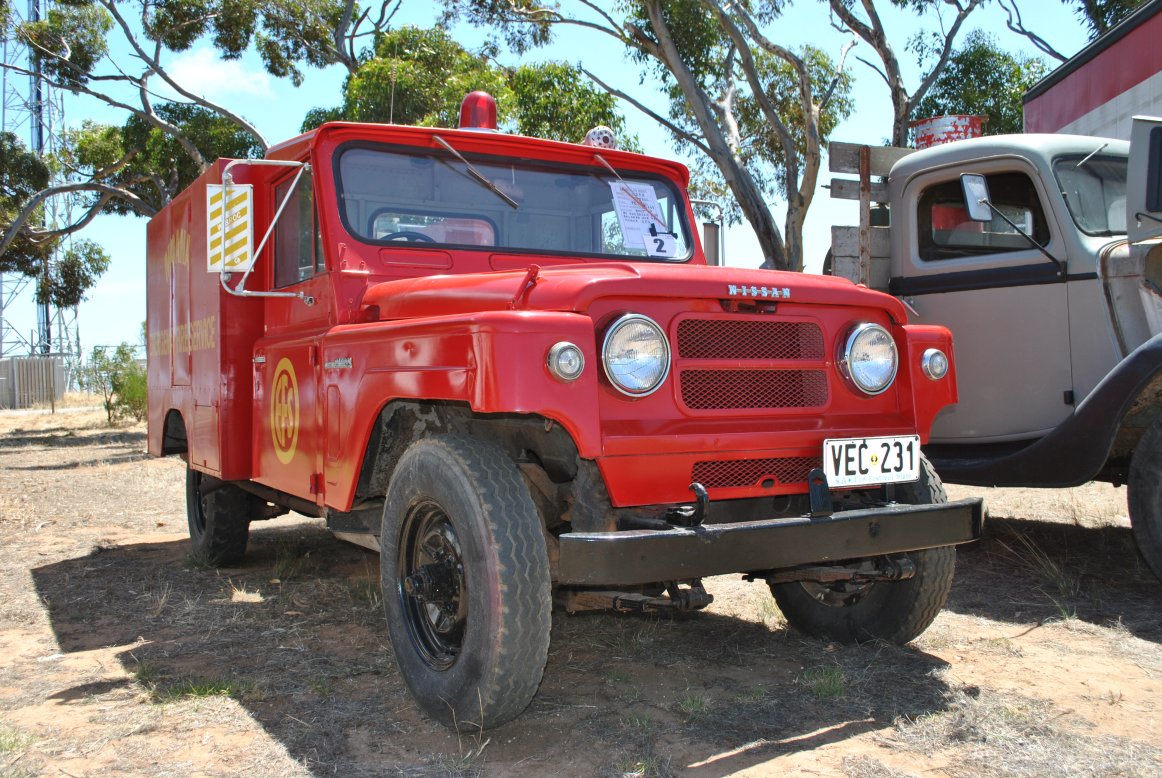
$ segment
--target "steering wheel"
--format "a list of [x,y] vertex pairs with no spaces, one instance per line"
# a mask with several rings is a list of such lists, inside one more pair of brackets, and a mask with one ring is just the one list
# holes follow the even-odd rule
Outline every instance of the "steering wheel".
[[390,233],[380,238],[380,240],[389,241],[422,242],[435,243],[434,238],[415,231],[405,230]]

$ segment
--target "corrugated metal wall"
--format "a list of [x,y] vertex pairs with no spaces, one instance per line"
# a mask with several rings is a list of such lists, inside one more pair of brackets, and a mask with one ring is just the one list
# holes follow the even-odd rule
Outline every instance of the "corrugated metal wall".
[[26,408],[39,405],[48,405],[55,399],[59,401],[63,396],[65,386],[64,367],[63,360],[56,357],[13,357],[0,360],[0,408]]

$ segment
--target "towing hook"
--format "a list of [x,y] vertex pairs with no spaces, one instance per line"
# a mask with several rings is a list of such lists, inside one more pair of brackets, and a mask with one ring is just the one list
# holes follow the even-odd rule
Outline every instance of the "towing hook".
[[705,487],[699,482],[694,482],[690,484],[689,489],[694,492],[697,502],[693,513],[689,519],[690,526],[700,526],[704,520],[709,501],[708,493]]
[[808,486],[811,517],[818,518],[832,515],[832,501],[826,475],[822,468],[813,468],[808,475]]

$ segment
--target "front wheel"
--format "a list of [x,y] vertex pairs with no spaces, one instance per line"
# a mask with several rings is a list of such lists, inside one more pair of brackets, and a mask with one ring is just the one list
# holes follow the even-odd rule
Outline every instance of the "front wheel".
[[403,679],[421,708],[431,717],[452,728],[470,732],[497,726],[517,716],[528,705],[539,686],[547,658],[551,621],[551,585],[547,552],[539,515],[517,467],[500,449],[481,441],[454,435],[417,440],[401,457],[387,491],[381,528],[381,580],[388,630]]
[[[845,643],[854,643],[878,639],[904,644],[918,636],[930,625],[944,605],[951,587],[955,565],[955,547],[946,546],[907,553],[915,569],[913,577],[904,580],[856,584],[847,582],[830,583],[798,582],[771,584],[770,588],[780,609],[792,627],[809,635]],[[947,495],[938,476],[927,459],[922,456],[919,481],[896,486],[897,501],[910,504],[947,503]]]
[[1155,575],[1162,580],[1162,418],[1158,418],[1146,431],[1134,451],[1129,472],[1127,500],[1133,533],[1140,552]]

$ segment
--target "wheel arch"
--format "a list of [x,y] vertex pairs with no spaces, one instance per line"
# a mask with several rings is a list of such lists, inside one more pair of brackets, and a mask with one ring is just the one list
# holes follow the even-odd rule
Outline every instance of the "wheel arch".
[[1145,431],[1151,427],[1162,414],[1162,363],[1150,379],[1136,394],[1119,420],[1117,431],[1108,457],[1102,473],[1104,479],[1123,484],[1128,476],[1129,464],[1135,450]]
[[948,482],[984,486],[1059,487],[1076,486],[1095,479],[1124,484],[1134,448],[1144,431],[1162,412],[1162,333],[1150,339],[1118,364],[1078,406],[1075,412],[1048,434],[1032,442],[991,448],[977,444],[928,447],[927,452],[944,479]]
[[503,413],[490,414],[474,412],[466,402],[394,400],[386,403],[380,410],[366,441],[355,489],[355,502],[384,495],[399,459],[413,442],[427,436],[450,433],[461,434],[490,441],[498,446],[518,465],[534,465],[543,471],[551,482],[559,484],[569,482],[576,478],[580,466],[577,445],[569,433],[561,424],[540,415]]
[[180,410],[172,407],[165,415],[162,431],[162,456],[175,455],[183,455],[188,453],[188,437],[186,424]]

